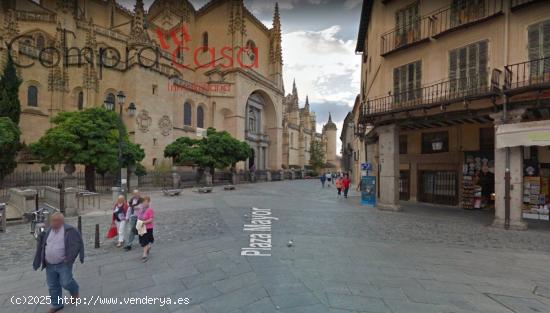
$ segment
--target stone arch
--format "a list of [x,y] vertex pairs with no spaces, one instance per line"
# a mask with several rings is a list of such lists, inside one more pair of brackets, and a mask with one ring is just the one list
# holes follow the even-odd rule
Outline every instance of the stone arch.
[[82,110],[86,107],[84,93],[82,87],[75,87],[72,92],[73,101],[74,105],[77,110]]

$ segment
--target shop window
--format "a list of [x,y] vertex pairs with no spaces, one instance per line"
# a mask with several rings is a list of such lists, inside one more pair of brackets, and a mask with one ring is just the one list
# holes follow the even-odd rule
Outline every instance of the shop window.
[[408,146],[407,139],[408,139],[407,135],[400,135],[399,138],[399,154],[407,154],[408,152]]
[[27,105],[31,107],[37,107],[38,105],[38,90],[36,86],[30,86],[28,87],[27,96]]
[[421,61],[417,61],[412,63],[411,63],[395,68],[393,72],[394,88],[394,101],[397,102],[408,101],[420,98],[421,96]]
[[488,127],[484,128],[480,128],[479,131],[479,149],[482,151],[493,151],[495,147],[494,144],[495,137],[494,135],[495,131],[493,127]]
[[449,152],[449,135],[447,131],[443,131],[441,132],[422,133],[422,147],[421,145],[422,154],[427,154]]
[[451,91],[477,90],[476,89],[487,85],[488,75],[488,41],[486,40],[471,44],[467,46],[452,50],[449,54],[449,75]]

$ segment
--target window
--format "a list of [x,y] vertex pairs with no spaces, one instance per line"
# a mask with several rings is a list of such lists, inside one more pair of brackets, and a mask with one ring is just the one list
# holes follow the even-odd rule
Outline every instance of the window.
[[396,34],[396,47],[398,47],[415,41],[420,37],[420,32],[419,4],[417,2],[410,5],[403,9],[399,10],[395,13],[395,20],[397,33]]
[[253,61],[254,61],[256,57],[256,46],[253,40],[248,40],[246,44],[246,53],[252,62]]
[[409,153],[406,151],[408,150],[407,135],[400,135],[399,138],[399,154],[405,154]]
[[184,125],[189,126],[193,125],[192,124],[192,107],[190,103],[188,102],[187,101],[184,105]]
[[487,86],[488,72],[488,41],[480,41],[467,46],[452,50],[449,54],[449,75],[451,91],[461,91],[480,88],[481,87]]
[[157,94],[158,86],[156,85],[152,85],[152,94],[155,95]]
[[451,27],[454,27],[477,20],[485,16],[485,0],[453,0],[451,4]]
[[202,48],[203,52],[206,52],[208,49],[209,44],[208,33],[206,32],[205,31],[202,35]]
[[479,131],[479,150],[484,151],[493,151],[495,147],[494,145],[495,135],[495,129],[492,127],[487,127],[485,128],[480,128]]
[[45,46],[45,40],[43,35],[41,34],[39,34],[36,39],[36,46],[39,51],[43,50]]
[[106,97],[106,101],[113,104],[116,104],[115,98],[116,99],[114,94],[113,93],[109,93]]
[[77,97],[77,106],[78,110],[82,110],[84,106],[84,98],[83,91],[79,91]]
[[197,109],[197,127],[200,128],[204,128],[204,108],[201,106],[200,105]]
[[257,111],[255,108],[250,108],[248,114],[248,131],[254,133],[258,132],[257,131],[257,126],[258,122]]
[[28,87],[27,96],[27,106],[32,107],[37,107],[38,105],[38,90],[36,86],[30,86]]
[[152,164],[153,166],[157,166],[157,158],[153,158],[152,160]]
[[411,63],[398,67],[394,69],[393,77],[394,81],[394,90],[395,102],[408,101],[416,99],[421,97],[421,61],[418,61]]
[[547,57],[547,59],[536,62],[531,62],[530,69],[531,77],[541,76],[545,73],[550,73],[550,20],[545,21],[528,27],[528,49],[529,61],[539,60]]
[[449,137],[447,131],[443,131],[441,132],[422,133],[422,144],[421,148],[422,154],[440,153],[449,151]]

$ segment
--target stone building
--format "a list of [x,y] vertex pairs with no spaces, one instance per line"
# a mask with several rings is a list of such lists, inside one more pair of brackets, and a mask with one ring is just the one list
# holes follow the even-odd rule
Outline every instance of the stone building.
[[488,0],[400,1],[365,0],[363,6],[356,51],[362,55],[361,94],[344,129],[353,129],[355,139],[346,138],[346,147],[360,156],[349,165],[358,171],[361,163],[373,163],[373,174],[378,178],[379,209],[399,209],[401,200],[459,206],[465,209],[495,208],[494,225],[522,229],[526,227],[526,218],[548,219],[550,163],[550,121],[550,5],[548,1],[524,0]]
[[[281,25],[278,7],[275,3],[272,27],[268,28],[245,7],[242,0],[213,0],[197,10],[186,0],[155,0],[146,12],[142,0],[136,1],[134,10],[129,10],[113,0],[42,0],[38,2],[27,0],[4,0],[0,15],[1,41],[11,43],[10,51],[18,64],[23,83],[20,89],[22,140],[26,143],[34,142],[51,126],[49,119],[60,111],[74,111],[117,101],[117,94],[121,91],[126,95],[122,117],[133,141],[142,145],[146,154],[143,164],[147,167],[152,167],[164,160],[163,153],[165,146],[182,136],[197,138],[209,127],[227,131],[240,140],[246,140],[255,152],[248,164],[239,164],[240,169],[253,165],[258,169],[279,169],[283,163],[283,97],[281,34]],[[35,163],[31,155],[22,153],[21,165]],[[5,62],[8,49],[5,45],[0,52],[0,61]],[[130,116],[130,108],[136,108],[136,116]]]

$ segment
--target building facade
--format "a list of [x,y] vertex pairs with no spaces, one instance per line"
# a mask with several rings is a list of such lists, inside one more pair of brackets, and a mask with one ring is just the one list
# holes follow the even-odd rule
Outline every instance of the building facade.
[[344,129],[354,129],[355,139],[345,138],[345,145],[359,156],[352,166],[365,162],[374,165],[372,174],[378,178],[379,208],[398,210],[402,200],[459,206],[465,209],[495,208],[494,225],[522,229],[526,227],[525,218],[548,219],[550,151],[549,123],[550,115],[550,3],[546,1],[522,0],[454,0],[436,1],[366,0],[363,5],[356,52],[362,53],[361,93]]
[[[6,62],[8,50],[19,65],[19,72],[23,82],[20,89],[22,142],[29,143],[36,141],[51,125],[49,119],[60,111],[73,111],[103,105],[105,101],[116,102],[116,94],[121,91],[126,95],[123,118],[132,140],[143,147],[146,155],[143,164],[150,168],[164,160],[164,147],[183,135],[199,139],[209,127],[227,131],[238,139],[246,141],[252,146],[254,156],[246,163],[239,164],[239,168],[279,169],[283,163],[283,117],[285,113],[282,73],[281,26],[278,8],[275,4],[272,28],[267,28],[244,6],[243,1],[213,0],[197,10],[186,0],[157,0],[145,11],[143,1],[137,0],[134,10],[129,10],[112,0],[43,0],[38,3],[28,0],[3,0],[0,18],[2,43],[11,43],[0,51],[0,62]],[[23,166],[37,162],[27,153],[23,153],[19,163]],[[130,106],[137,109],[135,117],[128,114]]]

